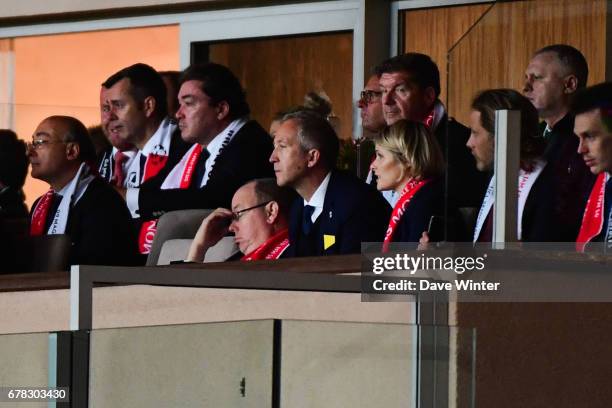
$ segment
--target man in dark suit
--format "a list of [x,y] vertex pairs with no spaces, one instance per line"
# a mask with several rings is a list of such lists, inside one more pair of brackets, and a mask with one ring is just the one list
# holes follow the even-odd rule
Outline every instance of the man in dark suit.
[[407,53],[385,60],[376,68],[382,93],[383,112],[387,125],[391,125],[401,119],[423,122],[435,135],[447,162],[447,169],[446,173],[448,201],[452,206],[463,207],[478,207],[484,194],[488,179],[477,171],[474,159],[464,147],[471,133],[467,128],[448,116],[444,106],[438,98],[440,93],[440,80],[438,66],[427,55],[416,53]]
[[606,249],[612,248],[612,182],[611,178],[612,170],[612,83],[606,82],[578,91],[571,105],[572,111],[575,115],[575,125],[574,129],[579,141],[578,151],[592,174],[596,175],[596,180],[589,196],[576,242],[578,251],[583,251],[587,242],[603,242]]
[[183,140],[188,143],[194,143],[168,175],[162,180],[158,178],[142,185],[138,194],[136,211],[145,219],[157,217],[167,211],[183,209],[229,207],[233,195],[238,188],[248,181],[257,178],[269,177],[274,173],[268,160],[272,147],[271,138],[257,122],[247,119],[250,109],[239,81],[228,68],[218,64],[209,64],[188,67],[182,75],[179,93],[179,109],[176,115]]
[[51,116],[39,124],[29,145],[28,155],[31,165],[33,177],[49,183],[51,189],[33,204],[31,218],[31,235],[60,234],[68,234],[72,242],[70,257],[70,264],[76,264],[130,265],[135,263],[136,241],[129,212],[119,194],[102,180],[92,174],[89,165],[95,158],[95,152],[84,125],[76,119],[68,116]]
[[360,253],[362,242],[382,242],[390,216],[390,207],[384,198],[371,186],[351,175],[337,171],[335,167],[339,146],[338,139],[331,125],[317,113],[306,111],[299,111],[285,116],[274,138],[274,150],[269,160],[273,163],[278,186],[289,186],[295,189],[300,196],[293,204],[290,215],[289,234],[290,244],[288,256],[309,256]]
[[[167,116],[166,87],[160,75],[151,67],[145,64],[139,63],[122,69],[109,77],[102,85],[100,100],[102,129],[113,146],[112,152],[100,164],[99,171],[102,177],[110,181],[120,189],[126,188],[130,189],[137,188],[144,182],[157,176],[164,177],[180,159],[189,146],[182,141],[179,131]],[[132,214],[135,218],[138,214]],[[128,192],[128,203],[130,197]]]
[[573,47],[566,45],[551,45],[538,50],[532,58],[525,72],[525,81],[523,93],[536,108],[541,119],[541,134],[546,139],[547,145],[544,156],[554,172],[555,216],[560,228],[557,241],[574,242],[577,236],[587,198],[595,179],[577,152],[578,140],[574,134],[574,117],[570,112],[571,100],[576,91],[586,86],[588,75],[588,65],[582,53]]

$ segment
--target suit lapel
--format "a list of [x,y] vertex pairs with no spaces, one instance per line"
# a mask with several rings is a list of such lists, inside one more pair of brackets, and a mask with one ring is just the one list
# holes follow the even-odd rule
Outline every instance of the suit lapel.
[[322,247],[324,253],[336,253],[336,241],[338,233],[338,227],[336,210],[337,210],[336,202],[338,202],[337,173],[332,171],[330,179],[325,196],[323,210],[320,216],[320,229],[322,234],[320,244]]

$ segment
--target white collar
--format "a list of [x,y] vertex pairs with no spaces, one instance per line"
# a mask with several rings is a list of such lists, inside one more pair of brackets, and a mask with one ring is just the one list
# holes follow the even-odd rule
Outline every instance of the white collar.
[[233,121],[222,131],[214,137],[212,141],[205,146],[206,150],[210,153],[210,157],[216,157],[224,141],[230,130],[233,130],[233,135],[238,132],[247,121],[247,118],[238,118]]
[[[132,159],[136,155],[138,150],[135,148],[133,148],[129,150],[125,150],[121,151],[124,155],[128,157],[128,159]],[[114,158],[117,152],[120,150],[113,146],[111,154],[113,158]]]
[[331,172],[329,172],[318,187],[314,193],[311,197],[309,201],[304,200],[304,205],[308,205],[315,208],[311,217],[313,223],[318,217],[322,212],[324,204],[326,193],[331,176]]
[[434,105],[434,118],[433,122],[431,126],[431,130],[432,132],[436,130],[442,119],[445,116],[446,112],[444,104],[439,100],[436,100],[435,104]]

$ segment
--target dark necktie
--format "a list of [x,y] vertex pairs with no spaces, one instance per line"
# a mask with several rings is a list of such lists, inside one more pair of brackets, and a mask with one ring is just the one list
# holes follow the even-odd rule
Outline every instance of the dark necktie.
[[128,156],[118,150],[114,157],[113,184],[118,187],[123,187],[125,179],[125,172],[123,167],[124,163],[128,160]]
[[210,156],[210,153],[205,147],[200,154],[197,161],[195,166],[194,177],[191,185],[197,187],[195,188],[200,188],[203,179],[206,171],[206,162]]
[[312,229],[313,224],[311,218],[313,213],[315,209],[315,207],[309,205],[305,205],[303,209],[302,226],[302,230],[305,235],[309,235]]

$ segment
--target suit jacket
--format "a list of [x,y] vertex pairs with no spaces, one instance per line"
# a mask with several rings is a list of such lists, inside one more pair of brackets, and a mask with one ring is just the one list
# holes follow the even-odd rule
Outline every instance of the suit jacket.
[[139,212],[141,219],[151,219],[160,217],[164,212],[184,209],[230,207],[233,195],[237,189],[247,182],[255,178],[274,177],[274,171],[269,159],[273,149],[272,140],[266,131],[256,121],[249,121],[237,132],[231,141],[218,155],[206,185],[202,187],[193,185],[187,189],[171,189],[163,190],[159,188],[172,167],[169,167],[163,178],[159,175],[141,185],[139,196]]
[[[568,114],[554,126],[550,135],[544,156],[551,167],[555,200],[554,210],[556,221],[559,226],[558,236],[554,241],[572,242],[576,240],[581,223],[584,210],[589,195],[596,178],[585,164],[581,156],[577,152],[579,140],[574,133],[574,117]],[[547,124],[541,123],[541,129],[542,133]]]
[[453,119],[445,115],[435,130],[435,135],[447,162],[447,171],[448,201],[450,207],[479,207],[481,203],[489,181],[486,174],[477,170],[475,160],[466,145],[470,135],[469,129]]
[[[130,214],[125,202],[117,192],[100,178],[95,178],[89,185],[82,196],[69,212],[65,233],[70,236],[72,243],[70,258],[70,265],[135,265],[138,261],[137,257],[136,236]],[[36,207],[39,197],[32,208]]]
[[[291,244],[285,253],[288,257],[295,256],[311,256],[349,254],[361,252],[361,242],[381,242],[384,238],[391,211],[390,206],[378,191],[352,175],[335,170],[331,174],[325,197],[323,210],[318,219],[320,233],[314,237],[313,245],[316,249],[314,253],[300,253],[297,243],[300,238],[302,223],[303,198],[299,197],[293,203],[290,214],[289,238]],[[324,234],[334,238],[335,242],[326,249],[324,247]]]
[[528,196],[523,209],[522,220],[522,227],[521,242],[553,242],[558,240],[560,224],[556,220],[554,212],[555,203],[554,186],[554,166],[547,164],[538,177],[531,189]]
[[418,242],[421,237],[422,233],[428,229],[430,219],[432,215],[442,216],[444,211],[444,179],[434,179],[419,189],[410,201],[403,215],[400,219],[393,236],[393,242]]

